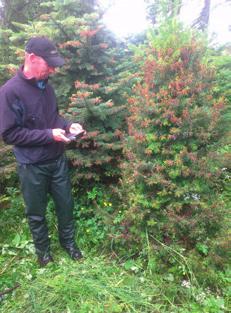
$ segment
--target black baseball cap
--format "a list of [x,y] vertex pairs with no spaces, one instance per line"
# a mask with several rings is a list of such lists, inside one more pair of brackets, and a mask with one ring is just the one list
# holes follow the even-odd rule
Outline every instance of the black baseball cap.
[[46,37],[42,36],[38,37],[33,37],[28,41],[26,45],[25,50],[27,53],[33,53],[38,56],[42,57],[47,63],[50,67],[58,67],[63,66],[65,62],[58,52],[57,49],[52,41]]

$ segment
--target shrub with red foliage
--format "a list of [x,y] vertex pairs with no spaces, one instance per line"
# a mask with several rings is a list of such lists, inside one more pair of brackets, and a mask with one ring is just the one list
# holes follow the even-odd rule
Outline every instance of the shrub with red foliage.
[[220,173],[219,165],[212,162],[216,153],[213,147],[222,135],[219,126],[221,113],[224,107],[224,98],[217,99],[213,95],[213,78],[215,74],[212,68],[202,62],[206,47],[192,38],[188,43],[173,49],[169,47],[152,49],[149,45],[143,53],[144,59],[143,66],[140,72],[139,82],[134,86],[131,94],[128,98],[128,102],[130,114],[127,120],[129,136],[125,150],[127,154],[128,162],[123,166],[124,170],[123,186],[127,193],[125,219],[131,226],[130,231],[135,242],[142,241],[142,234],[147,228],[151,235],[157,236],[163,240],[168,237],[168,243],[177,241],[182,242],[188,248],[194,247],[197,242],[215,236],[221,225],[222,210],[217,195],[217,183]]

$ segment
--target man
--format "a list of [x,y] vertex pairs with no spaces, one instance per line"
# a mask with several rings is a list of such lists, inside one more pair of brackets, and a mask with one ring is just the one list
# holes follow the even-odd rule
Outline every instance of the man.
[[43,267],[53,260],[50,250],[50,245],[45,215],[48,192],[53,197],[58,221],[58,227],[60,244],[74,260],[78,260],[83,256],[75,243],[74,236],[73,202],[70,181],[68,174],[67,161],[64,155],[64,145],[70,142],[68,134],[76,135],[85,132],[79,123],[72,123],[59,116],[54,91],[48,81],[49,75],[55,73],[55,68],[64,65],[64,60],[58,53],[54,44],[47,37],[33,37],[28,42],[25,49],[25,59],[24,64],[13,78],[0,88],[0,133],[5,143],[14,145],[14,152],[18,166],[18,172],[25,204],[25,210],[39,263]]

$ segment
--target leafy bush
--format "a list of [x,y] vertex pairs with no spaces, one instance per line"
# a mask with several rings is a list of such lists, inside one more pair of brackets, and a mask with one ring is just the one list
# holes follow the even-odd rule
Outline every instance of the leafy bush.
[[223,166],[219,160],[217,151],[220,141],[226,130],[222,125],[222,115],[226,102],[224,97],[214,97],[213,91],[215,70],[208,62],[206,46],[201,39],[197,39],[188,31],[184,31],[175,21],[170,21],[161,28],[159,34],[149,34],[149,41],[146,47],[142,46],[137,57],[139,62],[144,62],[139,75],[139,81],[133,88],[132,92],[128,97],[130,115],[128,119],[129,137],[126,142],[125,147],[128,162],[123,164],[123,200],[125,210],[124,219],[124,228],[131,242],[141,243],[145,229],[153,236],[168,244],[177,242],[187,249],[197,248],[199,253],[208,254],[207,245],[210,239],[216,236],[223,225],[223,219],[225,212],[224,202],[221,198],[219,184]]

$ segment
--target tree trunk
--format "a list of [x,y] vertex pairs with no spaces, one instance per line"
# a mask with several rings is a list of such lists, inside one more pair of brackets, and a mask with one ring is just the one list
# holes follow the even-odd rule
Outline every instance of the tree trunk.
[[209,22],[210,10],[211,0],[204,0],[204,6],[201,12],[201,13],[197,19],[193,22],[192,26],[200,30],[205,31],[208,27]]

